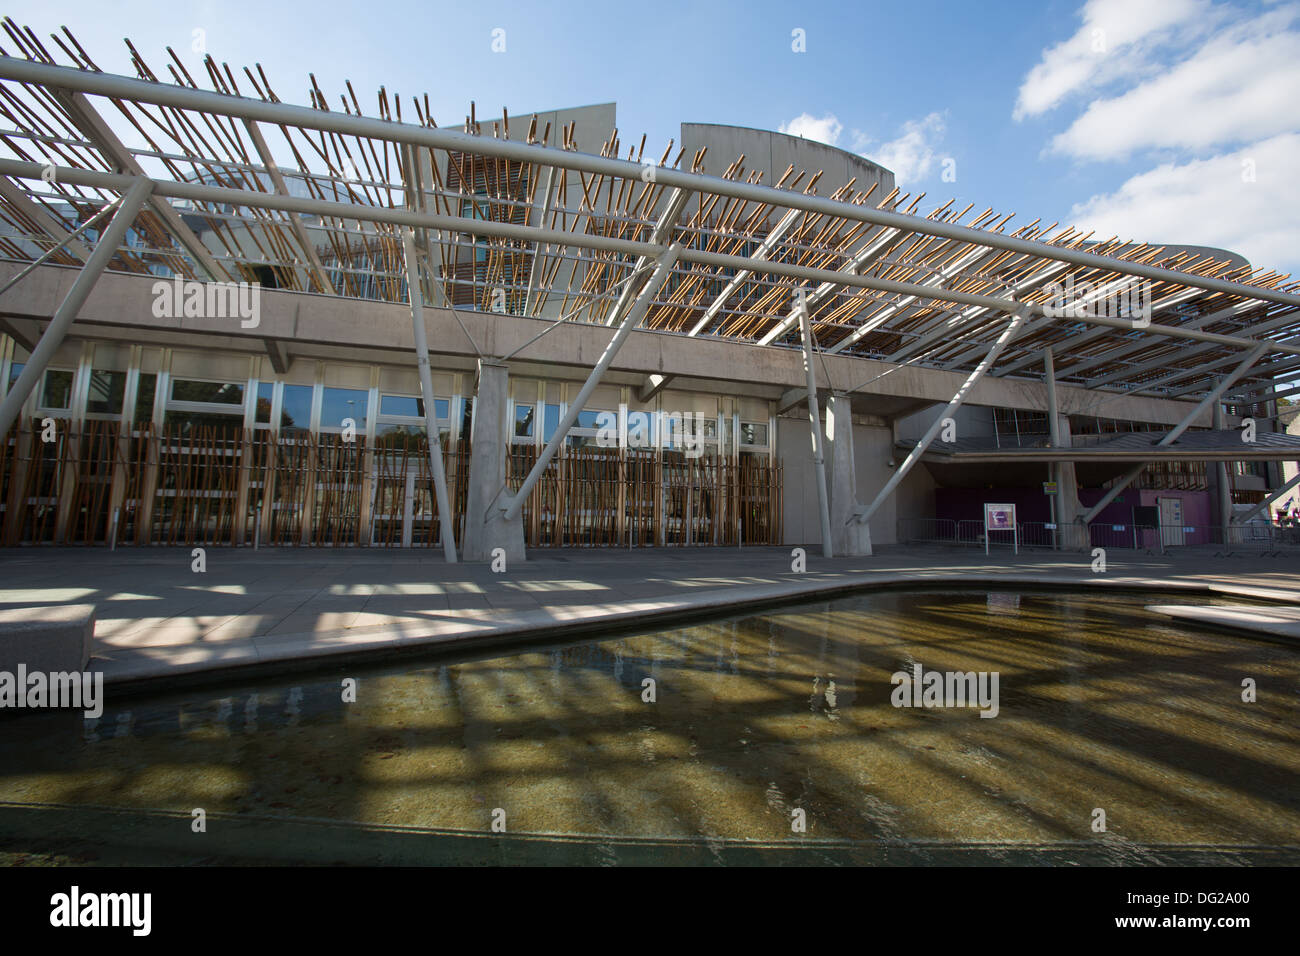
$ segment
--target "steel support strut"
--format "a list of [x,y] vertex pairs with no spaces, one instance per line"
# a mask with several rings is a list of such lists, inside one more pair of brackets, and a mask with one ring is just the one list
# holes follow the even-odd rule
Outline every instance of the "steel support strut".
[[152,192],[152,182],[141,177],[132,184],[68,293],[53,315],[49,324],[30,356],[21,374],[0,405],[0,435],[5,435],[13,425],[24,403],[42,376],[91,292],[99,277],[117,252],[137,214]]
[[826,559],[833,557],[833,550],[829,509],[829,496],[825,470],[825,464],[813,356],[810,315],[804,298],[801,294],[795,311],[801,328],[812,450],[818,496],[823,555]]
[[949,403],[932,424],[920,441],[865,510],[860,520],[867,521],[889,497],[927,450],[942,429],[944,422],[961,406],[969,392],[992,366],[1005,347],[1018,332],[1029,316],[1029,308],[1023,307],[1015,313],[1010,322],[980,363],[967,378]]
[[653,273],[641,291],[572,403],[568,407],[554,433],[518,490],[512,496],[503,490],[497,501],[505,519],[511,521],[518,517],[529,494],[566,438],[569,430],[585,406],[586,402],[628,336],[645,315],[654,297],[666,281],[676,263],[681,248],[679,244],[673,244],[660,255]]
[[[1155,447],[1166,447],[1172,444],[1211,406],[1219,401],[1223,393],[1243,375],[1267,351],[1267,346],[1261,343],[1251,350],[1233,372],[1223,378],[1207,396],[1170,432],[1155,443]],[[1082,524],[1087,525],[1126,488],[1136,479],[1147,466],[1145,462],[1135,466],[1125,473],[1089,511],[1078,519]]]
[[448,563],[456,563],[457,558],[450,502],[438,433],[436,411],[423,309],[423,295],[419,278],[418,262],[412,229],[403,229],[402,237],[417,363],[424,410],[431,471],[434,481],[444,555]]

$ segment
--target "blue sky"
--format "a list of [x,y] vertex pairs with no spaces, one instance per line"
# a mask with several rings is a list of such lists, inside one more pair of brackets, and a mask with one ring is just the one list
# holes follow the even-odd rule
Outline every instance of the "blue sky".
[[[348,78],[370,114],[380,85],[405,95],[428,93],[438,123],[457,123],[475,99],[480,117],[615,100],[624,145],[648,133],[648,151],[660,154],[683,120],[793,130],[867,156],[895,170],[904,189],[927,192],[922,212],[949,199],[1018,214],[1011,227],[1041,217],[1142,241],[1216,245],[1234,249],[1259,265],[1291,273],[1300,264],[1300,3],[1216,2],[1210,0],[1050,0],[1046,2],[730,3],[423,3],[400,0],[370,4],[321,2],[114,3],[67,0],[14,17],[44,36],[66,23],[103,70],[131,73],[124,36],[161,72],[169,44],[197,71],[196,36],[218,60],[239,67],[261,62],[283,100],[306,104],[309,71],[335,103]],[[492,49],[496,29],[504,30],[504,53]],[[805,50],[796,53],[795,30],[803,31]]]

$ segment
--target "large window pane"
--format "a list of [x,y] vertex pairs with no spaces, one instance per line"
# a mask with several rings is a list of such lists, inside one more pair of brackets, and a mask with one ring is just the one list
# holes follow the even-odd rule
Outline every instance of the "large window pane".
[[157,375],[153,373],[140,373],[134,412],[134,422],[138,424],[152,421],[157,382]]
[[424,417],[424,405],[422,399],[416,397],[393,395],[381,395],[380,415]]
[[515,437],[521,437],[532,438],[534,434],[535,405],[515,405]]
[[244,385],[239,383],[210,382],[175,379],[172,388],[172,401],[208,403],[216,403],[232,405],[242,405],[244,401]]
[[345,419],[352,419],[357,430],[365,430],[367,419],[368,391],[363,390],[336,388],[324,388],[321,417],[321,428],[343,428]]
[[125,389],[126,373],[119,371],[109,371],[93,370],[91,374],[87,406],[87,413],[120,414],[122,407]]
[[166,424],[173,434],[178,434],[184,437],[199,433],[208,436],[227,438],[237,437],[243,428],[243,416],[190,412],[167,411],[165,419]]
[[579,413],[575,422],[575,427],[582,428],[599,428],[601,425],[601,416],[606,415],[613,414],[616,422],[618,413],[610,413],[602,410],[586,408]]
[[560,406],[557,404],[544,404],[544,427],[543,440],[549,442],[554,435],[559,423],[560,415]]
[[265,424],[269,424],[271,420],[272,403],[274,383],[268,382],[259,382],[258,387],[255,414],[255,422]]
[[416,448],[421,444],[424,437],[424,428],[420,426],[397,424],[381,424],[377,426],[376,448],[385,449]]
[[471,440],[472,411],[473,411],[473,399],[469,398],[463,398],[462,405],[461,440],[466,441]]
[[310,424],[313,387],[301,385],[285,385],[283,389],[281,425],[282,430],[309,430]]
[[73,376],[73,372],[61,370],[48,370],[45,376],[41,402],[42,407],[53,409],[66,409],[70,407]]

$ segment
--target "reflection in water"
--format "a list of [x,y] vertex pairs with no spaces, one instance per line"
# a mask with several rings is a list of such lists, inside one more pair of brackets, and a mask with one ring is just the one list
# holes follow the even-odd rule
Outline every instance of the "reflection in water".
[[[691,839],[716,856],[727,841],[858,841],[867,845],[950,846],[1110,846],[1140,861],[1145,848],[1162,846],[1295,847],[1300,827],[1296,788],[1299,656],[1289,647],[1217,633],[1184,630],[1142,610],[1141,596],[921,591],[842,598],[677,629],[492,658],[361,669],[216,691],[115,701],[111,686],[100,721],[73,714],[25,714],[0,720],[0,802],[191,813],[314,823],[312,841],[328,840],[328,822],[486,833],[495,807],[504,809],[512,833]],[[919,665],[927,671],[997,671],[1002,692],[998,717],[981,720],[977,708],[894,708],[889,675]],[[12,828],[27,810],[0,817],[0,850],[13,848]],[[1258,681],[1258,703],[1240,701],[1242,678]],[[357,703],[343,703],[342,678],[358,679]],[[1105,808],[1108,833],[1091,832],[1093,809]],[[644,679],[655,679],[655,702],[643,702]],[[807,834],[791,829],[802,809]]]

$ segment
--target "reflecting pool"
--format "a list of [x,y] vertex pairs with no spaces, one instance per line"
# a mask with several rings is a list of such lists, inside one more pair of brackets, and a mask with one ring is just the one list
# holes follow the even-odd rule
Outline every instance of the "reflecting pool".
[[[150,696],[108,697],[96,722],[73,713],[11,714],[0,720],[0,862],[381,862],[404,863],[903,862],[1300,862],[1300,656],[1294,646],[1179,625],[1143,609],[1147,603],[1213,603],[1164,595],[916,590],[872,593],[575,644],[362,667]],[[997,674],[997,715],[986,719],[975,706],[896,707],[893,674],[926,671]],[[1242,701],[1245,678],[1255,681],[1257,701]]]

